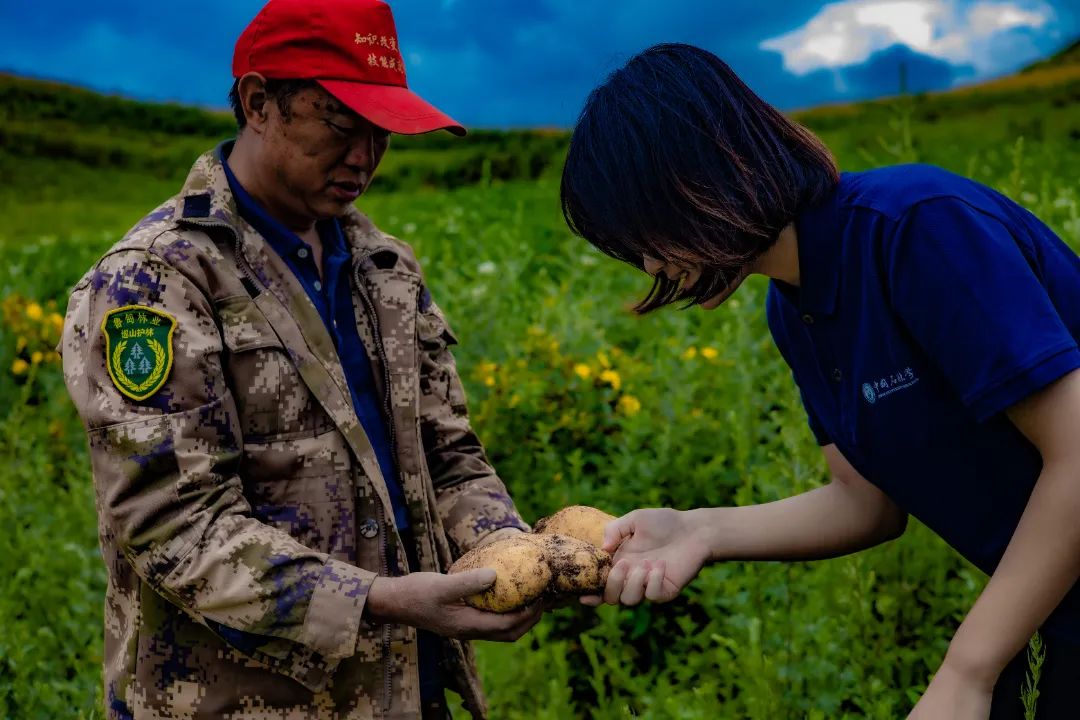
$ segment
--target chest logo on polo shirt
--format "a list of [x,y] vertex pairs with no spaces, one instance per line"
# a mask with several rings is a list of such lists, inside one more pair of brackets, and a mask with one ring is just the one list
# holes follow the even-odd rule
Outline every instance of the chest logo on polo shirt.
[[912,387],[920,380],[912,368],[908,367],[887,376],[862,383],[862,395],[867,402],[872,404],[894,393]]

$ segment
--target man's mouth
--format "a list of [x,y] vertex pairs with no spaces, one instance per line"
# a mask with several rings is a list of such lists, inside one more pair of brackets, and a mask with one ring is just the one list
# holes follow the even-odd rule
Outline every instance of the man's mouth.
[[333,182],[329,185],[332,194],[336,197],[346,200],[354,200],[360,195],[363,188],[360,184],[355,182],[344,181],[342,182]]

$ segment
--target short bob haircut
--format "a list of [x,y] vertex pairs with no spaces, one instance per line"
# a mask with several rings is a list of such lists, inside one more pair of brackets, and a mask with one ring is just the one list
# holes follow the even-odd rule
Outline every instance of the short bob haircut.
[[569,228],[608,255],[644,270],[644,255],[685,268],[701,267],[703,276],[690,289],[658,272],[651,291],[634,309],[643,314],[674,302],[700,303],[723,291],[774,244],[781,230],[806,208],[823,199],[839,181],[838,169],[830,152],[816,136],[757,97],[724,62],[710,52],[686,44],[660,44],[633,57],[590,94],[573,131],[561,181],[561,206]]

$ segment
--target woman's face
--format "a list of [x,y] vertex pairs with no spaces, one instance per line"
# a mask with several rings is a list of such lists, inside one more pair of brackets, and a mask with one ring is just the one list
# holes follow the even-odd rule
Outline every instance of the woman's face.
[[[648,256],[644,256],[644,270],[654,277],[663,272],[670,281],[679,283],[681,291],[692,287],[700,280],[703,270],[699,267],[685,267]],[[713,310],[728,299],[738,288],[751,271],[751,266],[745,266],[740,271],[727,287],[715,295],[699,303],[700,307],[707,310]]]

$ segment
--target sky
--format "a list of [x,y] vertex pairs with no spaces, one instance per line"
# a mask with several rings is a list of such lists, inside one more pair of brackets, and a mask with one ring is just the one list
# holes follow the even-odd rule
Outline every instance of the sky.
[[[1080,0],[841,0],[829,3],[785,0],[390,0],[411,88],[469,127],[571,127],[589,91],[636,53],[658,42],[688,42],[720,55],[761,97],[784,110],[896,94],[903,64],[910,92],[937,90],[1009,73],[1080,38]],[[59,0],[6,0],[0,4],[0,71],[64,81],[137,99],[170,101],[225,108],[232,54],[237,36],[263,5],[262,0],[102,0],[98,2]]]

